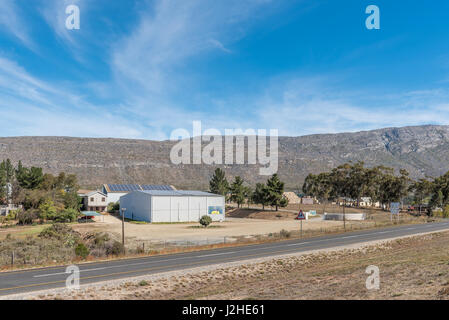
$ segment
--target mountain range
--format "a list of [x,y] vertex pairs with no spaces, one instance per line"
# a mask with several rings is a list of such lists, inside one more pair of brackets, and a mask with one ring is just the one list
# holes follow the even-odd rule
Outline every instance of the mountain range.
[[[174,165],[170,160],[170,151],[176,142],[127,139],[100,138],[42,137],[0,137],[0,160],[10,158],[15,164],[21,159],[24,165],[42,167],[45,172],[56,174],[62,171],[76,174],[82,188],[96,188],[105,183],[170,184],[180,189],[208,189],[208,182],[216,167],[223,167],[230,181],[238,174],[248,183],[253,185],[257,182],[264,182],[269,177],[259,175],[260,165],[222,165],[188,164]],[[286,185],[286,190],[296,190],[301,187],[304,179],[309,173],[316,173],[327,171],[340,164],[351,161],[364,161],[367,166],[385,165],[398,170],[402,168],[408,170],[412,178],[433,177],[446,173],[449,169],[449,126],[425,125],[419,126],[381,129],[357,132],[330,134],[321,134],[293,137],[279,137],[279,168],[278,173]]]

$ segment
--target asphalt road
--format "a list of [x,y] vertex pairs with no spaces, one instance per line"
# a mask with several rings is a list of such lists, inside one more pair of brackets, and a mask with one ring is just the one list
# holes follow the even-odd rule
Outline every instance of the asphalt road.
[[[169,271],[186,269],[194,267],[210,265],[256,258],[274,256],[284,254],[336,247],[376,240],[380,240],[435,231],[449,230],[449,220],[444,222],[401,226],[382,229],[376,229],[305,239],[299,239],[244,246],[224,248],[202,251],[119,260],[103,262],[80,264],[80,285],[84,284],[149,274],[154,274]],[[0,273],[0,296],[54,288],[65,287],[66,280],[69,275],[65,273],[67,266],[60,266],[21,271]]]

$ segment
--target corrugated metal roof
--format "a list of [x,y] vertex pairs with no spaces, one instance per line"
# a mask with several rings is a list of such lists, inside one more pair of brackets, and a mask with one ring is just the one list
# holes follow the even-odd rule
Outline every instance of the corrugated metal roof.
[[127,184],[105,184],[104,186],[105,190],[109,193],[126,193],[134,191],[147,190],[174,190],[173,186],[167,185],[149,185]]
[[98,193],[104,196],[106,196],[103,192],[96,190],[98,191],[92,191],[84,195],[89,197],[91,196]]
[[169,185],[141,185],[141,189],[144,190],[165,190],[169,191],[174,189]]
[[219,195],[201,191],[180,190],[146,190],[142,191],[138,191],[136,192],[141,192],[152,195],[157,196],[212,196],[216,197],[221,195]]

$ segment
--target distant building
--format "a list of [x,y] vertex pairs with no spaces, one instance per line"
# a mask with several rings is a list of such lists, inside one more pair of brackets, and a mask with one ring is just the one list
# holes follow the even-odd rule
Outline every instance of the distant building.
[[149,185],[127,184],[104,184],[102,188],[102,192],[106,195],[108,199],[108,203],[114,203],[119,202],[120,198],[125,195],[131,192],[136,191],[145,191],[158,190],[162,191],[163,190],[167,191],[176,190],[173,186],[169,185]]
[[0,206],[0,216],[9,216],[7,215],[11,212],[10,211],[22,209],[24,207],[21,205],[17,206],[13,204],[7,204],[9,205],[4,205]]
[[108,199],[107,195],[102,192],[98,191],[93,191],[83,195],[83,209],[87,211],[91,211],[104,212],[107,210]]
[[305,197],[301,198],[301,203],[307,205],[313,205],[314,203],[314,199],[311,197]]
[[373,203],[372,198],[370,197],[361,197],[359,204],[362,207],[372,207],[379,208],[381,206],[379,201]]

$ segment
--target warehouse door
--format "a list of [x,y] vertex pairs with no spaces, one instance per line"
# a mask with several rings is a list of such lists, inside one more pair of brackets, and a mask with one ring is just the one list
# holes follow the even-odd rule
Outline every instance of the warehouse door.
[[153,216],[152,215],[153,221],[151,222],[171,222],[171,210],[170,206],[171,204],[170,197],[161,196],[159,197],[153,196],[152,210]]
[[206,198],[204,197],[189,197],[189,215],[190,221],[199,221],[200,217],[204,215],[207,215],[207,205]]
[[189,201],[188,197],[171,197],[171,221],[174,222],[186,222],[190,221],[189,218]]

